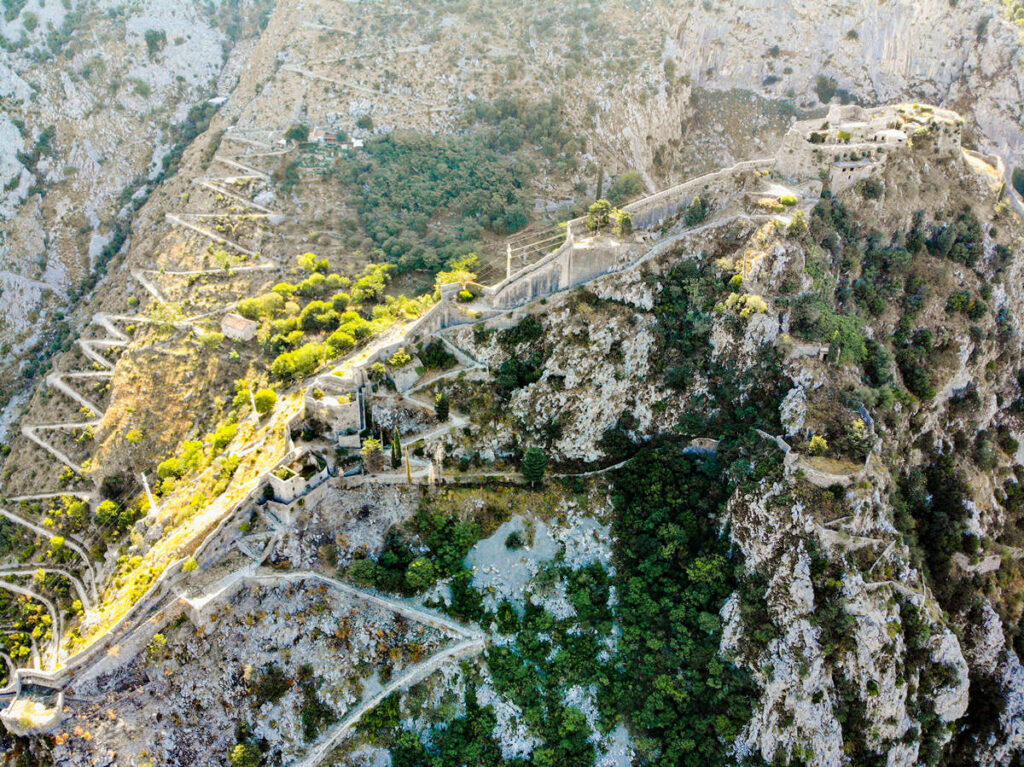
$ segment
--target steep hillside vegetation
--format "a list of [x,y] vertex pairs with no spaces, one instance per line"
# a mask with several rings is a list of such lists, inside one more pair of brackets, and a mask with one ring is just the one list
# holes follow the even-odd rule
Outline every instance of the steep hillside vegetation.
[[[577,588],[594,576],[577,562],[550,575],[543,568],[521,598],[522,624],[507,621],[504,602],[482,615],[509,636],[464,675],[464,706],[444,738],[423,734],[418,705],[437,696],[436,684],[394,702],[390,728],[366,731],[369,743],[389,748],[397,765],[468,757],[467,732],[494,731],[496,742],[486,763],[501,764],[532,747],[533,761],[551,758],[613,763],[614,746],[601,739],[623,721],[633,736],[633,753],[651,763],[961,764],[1006,764],[1021,751],[1021,567],[1018,458],[1018,260],[1014,255],[1021,229],[992,178],[961,161],[936,166],[919,155],[889,166],[885,174],[833,198],[826,190],[805,216],[743,229],[727,224],[693,239],[682,225],[677,246],[629,276],[618,274],[534,309],[509,331],[457,331],[458,343],[497,370],[490,399],[477,384],[443,384],[454,406],[474,414],[474,427],[449,447],[453,471],[496,473],[536,444],[557,462],[552,472],[630,460],[609,476],[612,505],[598,517],[610,522],[613,592],[577,598]],[[616,627],[614,644],[585,647],[574,625],[600,607]],[[577,705],[585,712],[597,754],[568,736]],[[552,493],[579,493],[583,479],[550,482]],[[505,379],[509,361],[531,372]]]
[[[23,76],[9,78],[15,159],[2,158],[9,278],[25,289],[6,305],[10,392],[47,374],[32,393],[6,402],[23,416],[4,447],[0,528],[0,650],[6,682],[29,680],[0,715],[11,733],[10,758],[135,763],[528,764],[1009,764],[1022,756],[1024,709],[1021,477],[1020,201],[1006,185],[1020,146],[1015,10],[998,6],[864,3],[843,10],[646,3],[306,3],[54,7],[6,2],[4,61]],[[835,151],[835,168],[791,173],[773,160],[743,164],[629,209],[630,199],[736,159],[768,157],[796,116],[816,116],[809,157]],[[916,103],[864,146],[824,115],[826,105],[913,94],[964,106],[965,119]],[[74,306],[44,335],[39,294],[68,289]],[[959,151],[961,122],[967,145],[1003,151],[1007,160]]]
[[[45,6],[11,0],[2,21],[5,113],[2,214],[7,221],[4,274],[7,359],[32,381],[55,349],[62,348],[69,331],[40,332],[54,306],[86,293],[129,232],[125,217],[176,155],[210,114],[187,110],[210,96],[227,97],[240,76],[240,97],[227,104],[223,127],[280,131],[297,124],[363,138],[397,129],[452,134],[503,115],[477,105],[524,100],[530,108],[557,99],[561,113],[531,172],[516,175],[514,186],[556,219],[621,174],[635,172],[648,190],[771,148],[794,116],[830,103],[916,98],[961,109],[977,145],[1002,152],[1016,166],[1021,146],[1020,120],[1008,105],[1018,102],[1019,33],[1010,10],[995,3],[963,5],[865,2],[842,9],[676,3],[469,3],[405,3],[395,6],[279,3],[258,47],[251,38],[268,20],[272,4],[244,2],[196,6],[78,4]],[[475,211],[426,236],[410,237],[422,224],[391,231],[360,225],[373,203],[354,199],[335,221],[313,200],[307,216],[322,231],[342,231],[348,251],[382,248],[415,264],[431,263],[434,250],[450,251],[454,239],[475,250],[501,249]],[[328,171],[331,157],[312,156],[278,169],[294,183],[309,170]],[[23,391],[13,365],[5,389],[9,397]],[[507,200],[521,213],[532,203],[517,193]],[[523,139],[513,133],[493,147],[498,151]],[[516,228],[526,221],[518,214],[497,229]],[[14,417],[23,400],[14,397],[6,418]],[[359,168],[341,172],[343,178],[359,178]],[[52,60],[70,73],[59,78]]]

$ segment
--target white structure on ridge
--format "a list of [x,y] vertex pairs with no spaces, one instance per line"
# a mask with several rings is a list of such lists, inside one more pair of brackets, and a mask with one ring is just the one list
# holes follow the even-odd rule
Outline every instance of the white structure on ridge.
[[901,104],[869,109],[854,105],[832,106],[825,118],[797,122],[789,130],[776,154],[776,169],[783,174],[795,178],[827,176],[833,195],[879,172],[892,153],[914,150],[929,151],[941,157],[955,157],[960,155],[963,119],[955,112],[937,107],[917,104]]

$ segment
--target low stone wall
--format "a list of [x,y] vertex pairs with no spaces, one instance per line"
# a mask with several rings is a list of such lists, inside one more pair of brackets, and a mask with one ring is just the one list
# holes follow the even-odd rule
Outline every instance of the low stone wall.
[[538,297],[552,293],[563,287],[563,272],[565,268],[567,255],[574,246],[572,234],[567,234],[567,240],[559,248],[533,264],[527,266],[493,286],[484,287],[484,295],[494,309],[505,309],[520,305]]
[[634,229],[640,231],[651,230],[657,227],[661,222],[677,215],[692,203],[694,197],[699,196],[706,199],[721,191],[723,186],[735,181],[737,176],[745,173],[770,170],[776,165],[774,157],[738,163],[730,168],[705,174],[625,206],[624,210],[630,214]]
[[[613,271],[620,266],[620,254],[611,248],[582,247],[576,242],[590,235],[585,218],[578,218],[568,222],[566,242],[556,250],[534,263],[520,270],[499,283],[483,290],[494,309],[508,309],[577,285]],[[742,180],[745,173],[770,170],[775,164],[774,158],[741,162],[730,168],[706,174],[637,201],[623,207],[629,213],[636,231],[652,230],[663,222],[676,216],[693,202],[694,197],[712,198],[732,189],[726,188]]]

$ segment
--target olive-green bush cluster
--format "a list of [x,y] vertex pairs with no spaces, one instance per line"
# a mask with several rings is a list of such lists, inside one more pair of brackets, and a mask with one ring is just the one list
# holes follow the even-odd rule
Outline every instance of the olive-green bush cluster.
[[261,331],[258,337],[267,353],[274,356],[269,370],[276,379],[286,380],[308,376],[326,362],[346,354],[390,322],[415,318],[428,308],[433,300],[430,295],[415,299],[384,295],[393,266],[385,264],[370,264],[356,280],[329,272],[328,261],[308,252],[299,258],[300,266],[310,271],[310,275],[297,283],[278,283],[271,291],[240,302],[238,312],[248,318],[262,323],[269,332]]
[[717,521],[730,492],[730,480],[713,457],[692,457],[682,454],[676,445],[644,450],[615,476],[615,517],[613,522],[619,602],[616,612],[621,627],[620,670],[612,685],[613,697],[639,739],[645,760],[654,765],[697,766],[728,763],[731,743],[749,719],[755,689],[748,676],[719,654],[721,627],[719,614],[725,601],[740,583],[740,568]]
[[480,537],[480,526],[475,522],[432,512],[425,504],[417,512],[406,529],[394,525],[387,533],[383,549],[377,559],[365,558],[355,560],[348,569],[348,576],[358,582],[388,592],[409,595],[420,593],[434,585],[438,580],[458,575],[464,571],[463,559]]
[[[933,371],[939,349],[931,330],[913,327],[931,286],[913,270],[916,256],[925,252],[973,267],[981,255],[981,225],[969,209],[962,210],[950,223],[935,222],[927,228],[924,210],[915,214],[910,230],[885,236],[876,231],[867,231],[843,205],[826,192],[815,207],[809,222],[806,270],[814,280],[814,289],[789,299],[793,309],[792,332],[829,344],[837,361],[862,365],[867,384],[893,391],[892,360],[896,363],[907,390],[919,398],[928,399],[934,396]],[[895,305],[900,311],[890,350],[883,341],[867,339],[865,317],[881,316]],[[972,320],[980,319],[987,311],[986,303],[963,290],[948,297],[947,311],[964,313]],[[837,267],[851,277],[842,284],[833,276]],[[891,395],[881,398],[891,402]]]
[[353,198],[364,247],[378,247],[388,260],[403,269],[425,269],[436,272],[451,262],[480,249],[485,230],[501,235],[516,231],[530,222],[533,201],[528,186],[541,161],[553,164],[555,173],[567,173],[576,167],[583,144],[565,129],[564,105],[557,99],[535,104],[518,98],[471,104],[463,116],[464,131],[455,135],[429,134],[404,130],[369,140],[361,154],[341,155],[331,171]]

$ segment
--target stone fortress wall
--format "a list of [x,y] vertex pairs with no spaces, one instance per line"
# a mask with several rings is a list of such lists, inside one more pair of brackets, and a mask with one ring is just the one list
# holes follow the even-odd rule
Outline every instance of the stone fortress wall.
[[930,143],[935,154],[947,157],[956,156],[961,150],[962,119],[957,113],[936,107],[906,104],[869,109],[853,105],[833,106],[825,118],[797,122],[790,128],[775,156],[775,169],[789,177],[827,177],[833,193],[837,193],[879,172],[892,154]]
[[[794,123],[774,157],[750,161],[693,179],[627,205],[638,239],[675,218],[698,196],[708,199],[738,192],[751,176],[772,174],[797,181],[828,177],[834,194],[879,171],[892,153],[930,146],[934,154],[951,157],[960,155],[962,119],[952,111],[920,105],[902,105],[869,109],[853,106],[834,106],[825,118]],[[425,341],[446,327],[489,319],[513,318],[517,309],[532,301],[630,266],[633,253],[615,239],[590,233],[583,218],[568,222],[565,242],[550,254],[482,290],[472,314],[456,302],[461,284],[443,285],[439,302],[370,353],[315,378],[305,393],[305,416],[331,424],[340,445],[358,448],[368,368],[376,362],[387,360],[398,349]],[[25,686],[42,686],[56,692],[76,682],[111,670],[140,649],[170,616],[181,614],[187,606],[173,589],[185,560],[172,563],[143,596],[103,637],[67,661],[66,665],[52,672],[18,667],[10,683],[0,691],[0,700],[9,700],[9,719]],[[233,515],[227,514],[194,553],[197,558],[205,556]],[[262,496],[262,486],[256,486],[236,508],[251,506]],[[1015,208],[1024,216],[1024,203],[1010,190]],[[711,218],[707,226],[721,225],[721,218]],[[989,156],[967,153],[991,164]]]
[[[636,231],[653,231],[679,214],[697,196],[708,199],[734,190],[737,180],[752,173],[775,173],[796,180],[827,178],[834,195],[879,172],[890,155],[930,143],[935,154],[952,158],[960,153],[963,118],[950,110],[924,105],[898,105],[869,109],[853,105],[833,105],[825,118],[794,123],[774,157],[742,162],[732,167],[697,177],[625,206]],[[483,291],[493,309],[506,310],[557,291],[567,289],[611,271],[617,265],[616,254],[607,249],[588,247],[583,242],[589,235],[584,217],[567,223],[566,241],[557,250]]]
[[[960,154],[962,118],[954,112],[932,106],[907,104],[868,109],[853,105],[833,105],[826,117],[794,123],[774,157],[741,162],[729,168],[705,174],[623,206],[640,237],[675,219],[698,196],[707,201],[735,195],[753,175],[775,175],[799,181],[827,178],[835,194],[880,171],[890,155],[930,142],[935,153],[949,158]],[[482,286],[480,299],[485,313],[509,312],[529,302],[584,283],[628,265],[628,243],[609,237],[597,237],[588,230],[585,217],[567,221],[565,241],[557,249],[492,286]],[[439,302],[410,325],[402,335],[346,373],[320,376],[318,386],[323,395],[306,392],[307,414],[333,427],[334,435],[344,447],[359,447],[358,431],[363,430],[363,396],[367,380],[365,372],[374,362],[386,361],[397,349],[419,343],[445,327],[476,321],[456,303],[460,285],[445,285]]]

